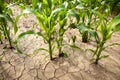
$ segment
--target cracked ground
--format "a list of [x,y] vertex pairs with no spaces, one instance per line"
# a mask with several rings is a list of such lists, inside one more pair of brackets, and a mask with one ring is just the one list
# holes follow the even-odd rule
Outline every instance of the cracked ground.
[[[8,44],[5,39],[4,42],[4,44],[1,44],[0,47],[0,55],[3,54],[0,57],[0,80],[120,80],[120,46],[114,46],[107,48],[104,52],[103,50],[102,54],[109,54],[109,57],[105,59],[100,60],[98,65],[92,64],[92,62],[90,60],[91,55],[90,52],[85,52],[85,49],[90,48],[95,48],[95,42],[93,41],[88,42],[90,43],[82,43],[81,41],[81,37],[79,33],[76,29],[72,29],[67,31],[64,36],[64,42],[70,43],[71,45],[71,41],[68,39],[71,37],[75,35],[76,35],[77,39],[75,44],[81,48],[82,49],[73,49],[67,46],[64,46],[62,50],[68,54],[68,57],[66,58],[57,58],[53,61],[50,61],[49,58],[49,54],[43,51],[38,51],[37,53],[33,53],[35,49],[42,47],[47,48],[48,45],[47,44],[42,38],[36,35],[30,35],[26,36],[20,40],[19,47],[24,53],[24,54],[19,54],[14,48],[13,50],[7,49],[2,49],[6,46],[8,46]],[[31,15],[26,18],[22,17],[21,17],[18,23],[19,30],[15,37],[11,38],[14,40],[20,33],[30,29],[34,23],[35,22],[37,22],[35,16]],[[114,42],[116,42],[120,43],[120,33],[115,33],[117,34],[114,34],[111,40],[109,40],[107,44]],[[13,18],[20,13],[20,10],[18,6],[13,6],[12,9],[14,14]],[[57,54],[57,51],[54,52],[54,58]],[[26,56],[25,54],[30,55],[31,56]],[[40,29],[35,29],[38,30]],[[12,33],[11,36],[13,35]]]

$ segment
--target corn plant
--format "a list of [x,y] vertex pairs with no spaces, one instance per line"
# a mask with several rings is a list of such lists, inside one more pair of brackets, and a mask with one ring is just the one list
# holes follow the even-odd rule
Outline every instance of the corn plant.
[[[63,54],[62,49],[63,43],[62,45],[63,40],[63,36],[66,30],[65,28],[64,28],[67,22],[67,11],[65,7],[69,6],[68,5],[68,4],[67,2],[65,6],[64,4],[63,10],[58,14],[59,16],[59,21],[58,22],[60,27],[58,33],[58,38],[56,39],[59,52],[59,57],[64,56],[64,52]],[[61,7],[61,9],[62,9],[62,8]]]
[[82,42],[86,42],[85,43],[89,41],[91,37],[91,30],[94,29],[97,24],[96,25],[97,21],[97,17],[93,12],[93,10],[101,12],[102,10],[104,13],[105,10],[104,11],[104,7],[105,9],[108,8],[108,7],[105,8],[105,2],[101,0],[77,0],[77,4],[76,9],[77,9],[76,13],[79,14],[77,16],[75,17],[78,17],[78,16],[79,15],[79,16],[80,17],[75,19],[77,19],[77,24],[76,25],[79,30],[79,31],[82,36]]
[[[58,13],[59,18],[58,23],[59,23],[59,27],[57,41],[57,45],[59,52],[59,57],[63,57],[68,55],[62,51],[62,47],[66,45],[72,47],[70,48],[74,48],[81,49],[79,47],[75,45],[76,36],[72,37],[73,44],[72,45],[65,43],[63,43],[63,36],[66,30],[67,31],[69,29],[77,28],[76,27],[74,23],[73,23],[71,19],[74,17],[78,18],[76,19],[79,20],[79,15],[78,14],[73,11],[75,11],[75,7],[77,3],[76,4],[76,0],[66,1],[68,0],[64,1],[62,5],[61,4],[60,8],[64,9],[62,10]],[[71,22],[69,25],[67,24],[68,18]]]
[[[66,1],[68,0],[64,1],[65,0],[61,1],[64,3],[58,3],[61,4],[59,8],[57,9],[61,9],[58,13],[57,17],[58,16],[59,29],[57,34],[58,34],[57,38],[56,38],[58,50],[59,52],[59,57],[65,57],[68,55],[62,51],[62,47],[66,45],[71,47],[74,48],[81,49],[74,44],[72,45],[65,43],[63,43],[63,38],[65,37],[63,37],[65,32],[69,29],[73,28],[76,26],[71,22],[68,26],[67,22],[69,18],[71,21],[71,17],[76,15],[78,14],[74,13],[75,8],[75,4],[76,0],[68,1],[70,0]],[[74,36],[74,42],[72,43],[75,43],[75,39],[76,40]]]
[[[56,40],[57,40],[58,51],[59,50],[59,57],[63,57],[65,55],[64,52],[62,51],[62,47],[65,45],[63,44],[63,36],[65,32],[66,31],[71,28],[71,24],[70,25],[67,25],[67,22],[72,13],[72,12],[71,10],[74,10],[74,7],[73,6],[75,6],[72,4],[73,2],[70,1],[65,1],[65,2],[64,1],[62,5],[61,4],[59,9],[61,8],[61,9],[64,9],[62,10],[58,13],[58,17],[59,17],[58,22],[59,24],[58,36]],[[67,26],[66,25],[67,25]],[[66,28],[65,28],[66,27]]]
[[[58,2],[57,1],[51,0],[46,0],[42,1],[36,0],[37,1],[33,0],[32,1],[32,9],[28,10],[24,10],[22,14],[19,14],[21,15],[17,17],[16,22],[17,22],[20,16],[27,13],[33,13],[36,17],[38,21],[40,26],[41,32],[35,32],[30,30],[30,31],[25,32],[21,33],[18,37],[18,40],[17,41],[19,41],[19,39],[26,35],[27,34],[36,34],[43,37],[43,38],[48,44],[48,48],[49,48],[48,50],[43,48],[36,49],[39,50],[44,50],[48,52],[50,56],[50,60],[53,60],[53,57],[52,57],[55,46],[54,45],[56,39],[54,38],[54,34],[56,26],[59,21],[59,16],[61,17],[60,15],[63,10],[64,13],[64,9],[63,7],[59,8],[55,7],[58,5],[54,5]],[[60,19],[62,23],[62,21],[64,19]]]
[[7,5],[5,1],[6,0],[1,0],[0,3],[0,40],[2,44],[2,39],[4,36],[7,40],[8,38],[10,48],[14,48],[12,46],[12,42],[10,36],[10,28],[8,24],[8,22],[12,22],[10,23],[14,24],[14,22],[12,18],[10,16],[12,13],[11,9],[7,7]]
[[101,35],[101,36],[97,34],[99,33],[94,30],[92,33],[96,41],[96,45],[97,43],[96,48],[95,50],[91,49],[88,49],[93,53],[93,57],[92,60],[96,63],[94,64],[98,64],[98,62],[100,59],[108,57],[108,55],[103,55],[101,54],[103,50],[110,46],[116,45],[120,45],[117,43],[113,43],[109,45],[106,46],[105,43],[110,39],[111,39],[112,36],[115,32],[120,31],[120,15],[119,15],[114,18],[107,24],[106,20],[105,19],[102,14],[99,14],[100,20],[100,21],[99,25],[98,30]]

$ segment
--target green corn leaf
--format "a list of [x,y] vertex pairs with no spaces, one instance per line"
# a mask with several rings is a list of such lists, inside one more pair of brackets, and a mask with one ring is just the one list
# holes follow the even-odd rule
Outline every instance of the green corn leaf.
[[113,30],[115,32],[120,32],[120,24],[118,24],[118,26],[117,24]]
[[[116,16],[112,19],[108,25],[109,26],[107,26],[109,31],[113,29],[114,30],[115,30],[119,31],[117,29],[119,29],[119,28],[115,26],[118,26],[120,23],[120,15]],[[120,26],[119,25],[119,27],[120,27]],[[116,29],[115,29],[115,28],[116,28]]]
[[53,25],[55,25],[53,21],[51,24],[51,17],[49,17],[48,16],[47,21],[48,29],[50,29],[45,31],[48,33],[53,34],[54,30],[55,30],[55,26]]
[[65,34],[66,29],[60,29],[59,31],[59,35],[62,36],[63,36],[64,32]]
[[66,0],[62,5],[63,8],[67,8],[68,6],[68,2]]
[[103,46],[103,50],[104,50],[109,47],[112,46],[119,45],[120,47],[120,44],[118,43],[113,43],[108,45],[104,47]]
[[23,12],[17,16],[13,24],[14,26],[14,34],[16,34],[18,30],[17,22],[19,21],[20,17],[24,15],[24,14],[28,14],[33,13],[33,10],[31,10],[25,9],[27,10],[23,10]]
[[30,30],[22,33],[18,36],[18,41],[21,37],[22,38],[26,35],[31,34],[35,34],[34,31]]
[[84,51],[88,51],[92,52],[92,56],[93,58],[96,54],[96,50],[91,49],[87,49]]
[[77,24],[80,20],[80,14],[77,13],[72,10],[69,10],[68,13],[68,15],[70,15],[76,18],[77,22]]
[[71,48],[80,49],[81,51],[81,48],[75,45],[65,44],[62,45],[70,46]]
[[55,30],[55,26],[51,26],[51,30],[50,28],[49,30],[52,36],[52,34],[53,34]]
[[17,22],[16,21],[13,23],[14,29],[14,34],[16,34],[18,30]]
[[78,49],[82,49],[81,48],[75,45],[68,45],[72,48]]
[[88,30],[86,25],[84,24],[86,23],[82,23],[78,24],[77,28],[78,28],[80,32],[87,30]]
[[109,22],[108,26],[104,28],[105,29],[101,31],[103,31],[102,35],[106,37],[107,40],[111,38],[113,33],[119,31],[120,31],[120,15],[117,16]]
[[63,20],[59,21],[60,28],[62,28],[62,30],[65,26],[67,22],[67,19],[65,17]]
[[91,36],[94,37],[96,36],[96,31],[91,29],[88,30]]
[[49,6],[50,9],[52,9],[52,3],[53,5],[52,0],[47,0],[47,2]]
[[100,25],[98,27],[99,32],[102,34],[103,37],[105,34],[105,28],[103,27],[107,27],[102,25],[104,24],[100,23]]
[[21,50],[19,49],[18,45],[16,45],[16,49],[18,53],[26,55],[28,57],[30,57],[30,55],[26,54]]
[[14,28],[14,34],[16,34],[18,30],[18,28],[17,24],[20,18],[23,14],[24,13],[19,14],[15,19],[14,24],[13,22]]
[[99,59],[100,61],[100,59],[109,57],[109,55],[102,55],[104,56],[100,56]]
[[91,36],[95,38],[97,44],[101,43],[100,42],[100,39],[97,32],[95,30],[91,30],[90,28],[89,32]]
[[13,20],[10,16],[6,15],[1,15],[0,13],[0,17],[1,17],[7,20],[8,21],[12,22],[14,29],[14,33],[15,35],[18,30],[17,24],[18,20],[18,16],[14,22]]
[[49,51],[47,49],[43,48],[39,48],[35,50],[34,50],[33,54],[37,54],[38,52],[42,50],[48,52],[49,54]]
[[7,15],[1,14],[0,13],[0,17],[3,18],[8,21],[13,22],[12,18]]
[[18,47],[17,45],[16,48],[16,49],[18,53],[23,54],[24,54],[23,51],[21,51]]
[[12,9],[7,7],[7,11],[6,9],[5,13],[13,16],[13,14]]
[[76,9],[83,10],[81,9],[85,9],[83,8],[85,7],[80,4],[76,6]]
[[52,16],[62,11],[64,11],[64,8],[58,8],[54,10],[53,10],[51,14],[51,16]]
[[36,32],[37,35],[41,36],[47,41],[48,41],[48,37],[43,34],[40,32]]
[[32,0],[32,8],[35,9],[39,0]]
[[41,15],[40,13],[35,11],[34,13],[36,16],[39,22],[40,26],[40,28],[46,31],[48,31],[46,26],[45,25],[45,21],[47,24],[47,20],[46,16]]
[[91,49],[87,49],[84,51],[89,51],[93,53],[94,55],[95,51],[96,50]]
[[2,8],[3,11],[5,9],[7,5],[5,1],[6,0],[0,0],[0,12]]
[[111,39],[113,32],[112,31],[110,32],[106,35],[106,39],[108,40]]

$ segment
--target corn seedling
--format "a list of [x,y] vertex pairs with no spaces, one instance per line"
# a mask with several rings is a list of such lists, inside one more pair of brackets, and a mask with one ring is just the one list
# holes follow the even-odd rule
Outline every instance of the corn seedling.
[[63,44],[62,45],[63,40],[63,36],[66,30],[67,29],[64,29],[65,26],[67,22],[66,14],[67,16],[67,11],[63,10],[65,11],[60,11],[62,12],[58,15],[60,16],[59,23],[60,28],[59,29],[58,33],[57,44],[59,52],[59,57],[63,56],[61,55],[65,56],[63,54],[65,53],[62,52],[62,48]]
[[7,7],[7,5],[5,1],[6,0],[1,0],[0,3],[0,40],[2,43],[2,39],[4,36],[7,40],[8,38],[10,48],[14,48],[12,46],[12,42],[10,36],[10,28],[8,24],[8,22],[12,22],[10,23],[14,24],[14,22],[12,18],[10,16],[12,13],[11,9]]
[[77,16],[75,16],[77,20],[77,24],[76,25],[79,30],[79,31],[82,36],[82,42],[85,42],[86,43],[90,40],[91,36],[91,30],[95,29],[94,28],[94,26],[98,25],[96,24],[97,22],[97,17],[93,12],[93,10],[98,11],[99,11],[103,10],[104,12],[103,8],[104,10],[105,5],[104,1],[100,0],[91,0],[93,1],[89,0],[78,0],[76,8],[77,12],[76,10]]
[[59,57],[64,57],[64,52],[62,50],[63,45],[64,47],[63,42],[63,36],[66,30],[68,30],[70,28],[68,24],[67,28],[65,28],[65,27],[67,23],[67,21],[70,13],[69,9],[70,11],[72,9],[70,5],[68,8],[68,5],[72,2],[68,1],[70,2],[65,1],[62,5],[61,4],[59,9],[63,9],[58,13],[59,20],[58,18],[59,27],[58,34],[58,38],[55,40],[57,40],[57,44],[59,52]]
[[[76,13],[74,12],[75,8],[75,6],[76,0],[72,0],[74,1],[64,1],[64,2],[61,6],[60,8],[64,9],[62,10],[58,13],[59,18],[58,22],[59,24],[59,28],[60,26],[58,33],[57,44],[59,52],[59,57],[64,57],[66,54],[62,51],[62,47],[66,45],[72,47],[70,48],[74,48],[81,49],[75,45],[76,36],[72,37],[73,43],[73,45],[67,44],[68,43],[63,44],[63,36],[66,30],[67,32],[68,29],[75,28],[75,26],[72,22],[71,17],[73,16],[77,16],[76,19],[78,17]],[[67,25],[67,22],[69,18],[71,22],[70,25]]]
[[[55,46],[54,47],[55,38],[52,36],[54,36],[55,28],[57,24],[58,21],[61,25],[60,32],[60,37],[64,35],[63,34],[64,32],[61,34],[61,31],[64,31],[63,28],[61,28],[65,25],[62,23],[66,21],[66,17],[65,19],[64,15],[60,15],[65,12],[65,9],[63,7],[59,8],[54,8],[56,7],[55,5],[57,1],[49,0],[40,1],[38,0],[34,1],[36,0],[32,0],[32,9],[30,10],[24,10],[22,14],[19,16],[18,17],[16,20],[18,21],[19,17],[24,14],[29,13],[33,13],[36,17],[39,22],[40,26],[40,29],[42,29],[42,32],[37,32],[29,31],[22,33],[18,36],[18,40],[19,39],[26,35],[27,34],[36,34],[43,37],[44,40],[48,43],[48,47],[49,49],[47,50],[43,48],[39,48],[38,50],[44,50],[48,52],[49,52],[50,58],[50,60],[53,60],[53,57],[52,57]],[[60,17],[64,17],[59,20],[61,21],[59,21],[58,17],[59,19]],[[61,39],[60,39],[61,41],[63,40]],[[61,42],[60,45],[61,47]],[[66,4],[65,5],[66,7]],[[60,52],[61,54],[61,51]]]
[[103,50],[110,46],[116,45],[120,45],[117,43],[113,43],[109,45],[105,46],[104,44],[110,39],[111,39],[111,38],[113,34],[114,33],[118,31],[120,31],[120,15],[117,16],[113,19],[107,24],[106,20],[104,20],[104,18],[102,14],[100,16],[100,23],[98,29],[99,33],[100,31],[101,36],[99,35],[98,34],[96,31],[93,31],[93,35],[96,41],[96,43],[97,45],[95,50],[91,49],[89,49],[93,54],[93,58],[92,59],[97,65],[98,63],[98,62],[100,59],[108,57],[108,55],[103,55],[101,54]]

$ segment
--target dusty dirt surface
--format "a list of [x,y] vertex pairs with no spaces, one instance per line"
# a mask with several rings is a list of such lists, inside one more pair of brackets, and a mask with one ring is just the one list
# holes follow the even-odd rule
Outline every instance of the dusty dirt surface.
[[[50,61],[49,58],[49,54],[44,51],[39,51],[38,53],[34,54],[33,55],[34,50],[38,48],[43,47],[47,49],[48,47],[47,43],[40,37],[36,35],[30,35],[26,36],[20,40],[19,47],[24,53],[24,54],[19,54],[14,48],[13,50],[7,49],[2,49],[9,44],[8,43],[5,39],[4,42],[4,44],[1,44],[0,47],[0,54],[2,54],[2,56],[0,56],[0,80],[120,80],[120,46],[114,46],[106,49],[102,54],[109,54],[109,57],[105,59],[100,60],[98,65],[92,64],[93,63],[89,60],[91,56],[90,52],[85,52],[85,49],[90,48],[95,48],[95,42],[93,41],[88,42],[90,43],[82,43],[81,41],[81,37],[79,33],[76,29],[72,29],[67,31],[64,36],[64,42],[67,43],[71,44],[71,41],[69,41],[69,38],[72,36],[76,35],[77,37],[76,43],[75,44],[81,48],[81,50],[75,49],[73,49],[67,46],[64,47],[63,50],[65,52],[69,55],[68,56],[67,58],[60,58],[53,61]],[[31,15],[26,18],[22,17],[21,17],[18,23],[19,30],[15,37],[11,39],[15,40],[15,39],[20,33],[32,28],[32,24],[33,26],[34,22],[37,22],[35,16],[33,15]],[[120,43],[120,33],[115,33],[112,38],[107,44],[114,42],[116,42]],[[14,17],[20,13],[20,10],[18,6],[14,6],[12,7],[11,7],[14,12]],[[57,55],[57,51],[54,52],[55,57]],[[23,55],[25,54],[29,54],[30,56]],[[40,29],[35,28],[38,30]],[[10,34],[13,35],[13,34],[14,33]]]

